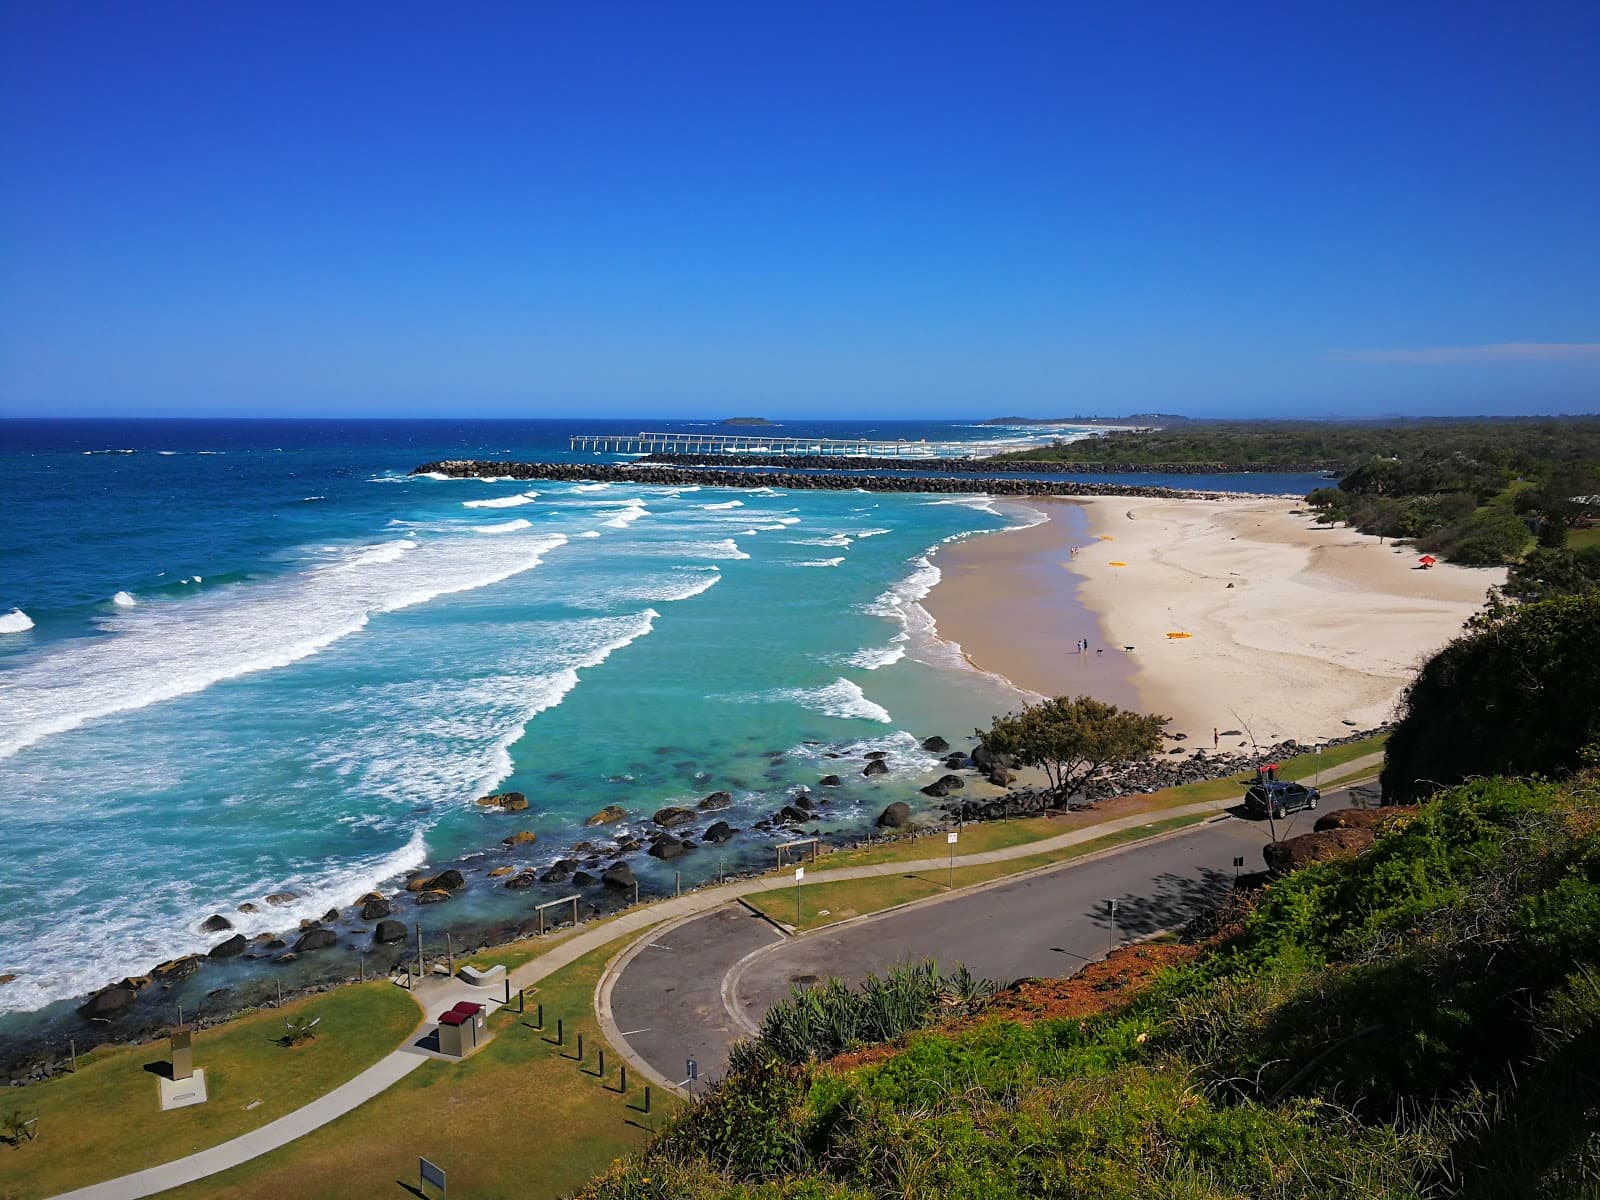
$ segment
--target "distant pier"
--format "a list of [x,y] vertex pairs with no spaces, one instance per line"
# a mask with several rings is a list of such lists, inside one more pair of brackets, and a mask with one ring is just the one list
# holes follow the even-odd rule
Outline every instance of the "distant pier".
[[643,432],[630,435],[576,435],[569,438],[572,451],[678,455],[725,455],[859,457],[906,459],[957,458],[971,457],[972,446],[927,441],[780,437],[751,434],[675,433]]

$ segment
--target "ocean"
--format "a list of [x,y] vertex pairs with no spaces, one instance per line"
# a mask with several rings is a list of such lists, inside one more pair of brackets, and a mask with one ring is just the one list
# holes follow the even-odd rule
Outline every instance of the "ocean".
[[[417,463],[444,458],[617,462],[567,451],[569,433],[638,430],[640,421],[0,421],[0,804],[11,850],[0,888],[1,1059],[68,1031],[84,993],[218,942],[199,922],[221,913],[239,933],[294,935],[299,922],[342,909],[342,947],[306,955],[290,969],[248,959],[209,965],[162,1000],[224,1007],[249,1001],[273,980],[355,972],[369,926],[350,922],[349,905],[370,889],[392,890],[421,867],[461,866],[470,885],[448,903],[395,914],[472,943],[525,926],[535,903],[573,888],[504,889],[477,868],[623,855],[573,848],[645,828],[653,811],[727,789],[738,838],[665,864],[630,854],[647,896],[770,859],[774,839],[749,828],[826,772],[844,775],[817,824],[836,837],[864,831],[888,801],[914,798],[940,765],[918,742],[936,733],[963,749],[973,728],[1019,702],[1005,681],[968,669],[917,603],[937,579],[937,546],[1017,523],[1018,510],[987,498],[442,479],[408,475]],[[788,423],[782,433],[964,441],[987,448],[1076,433],[919,422]],[[1302,493],[1320,482],[1308,476],[1176,477],[1139,474],[1132,483]],[[505,788],[527,794],[526,812],[485,811],[475,798]],[[611,803],[629,817],[596,833],[581,822]],[[889,775],[863,779],[862,754],[887,752]],[[648,428],[703,429],[713,423],[647,421]],[[507,849],[501,839],[526,829],[538,840]]]

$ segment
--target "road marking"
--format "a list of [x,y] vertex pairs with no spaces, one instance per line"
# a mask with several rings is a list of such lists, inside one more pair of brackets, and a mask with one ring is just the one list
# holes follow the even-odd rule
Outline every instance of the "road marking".
[[665,950],[671,952],[672,948],[663,944],[655,942],[648,943],[648,948],[653,948]]
[[622,1031],[622,1037],[629,1037],[646,1032],[652,1031],[649,1027],[628,1031]]

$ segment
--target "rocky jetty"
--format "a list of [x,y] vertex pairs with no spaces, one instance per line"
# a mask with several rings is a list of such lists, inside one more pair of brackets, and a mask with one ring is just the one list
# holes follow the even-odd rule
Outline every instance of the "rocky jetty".
[[[1110,461],[1071,461],[1032,459],[963,458],[924,460],[861,456],[807,455],[739,455],[735,461],[742,465],[810,470],[901,471],[929,470],[948,473],[1120,474],[1125,473],[1198,475],[1228,473],[1292,473],[1345,472],[1351,464],[1336,460],[1177,462],[1138,464]],[[710,454],[662,454],[649,455],[637,461],[646,464],[704,467],[727,466],[730,456]]]
[[[774,487],[790,490],[830,490],[953,494],[1101,496],[1146,496],[1158,498],[1217,499],[1220,494],[1150,486],[1091,483],[1071,480],[1045,480],[951,475],[935,476],[883,476],[836,470],[834,460],[828,460],[828,473],[802,474],[789,471],[756,471],[679,466],[508,462],[488,460],[445,460],[421,464],[411,474],[440,474],[455,478],[499,477],[520,480],[615,482],[675,486],[694,485],[748,489]],[[936,465],[943,471],[946,462],[966,460],[945,460]]]

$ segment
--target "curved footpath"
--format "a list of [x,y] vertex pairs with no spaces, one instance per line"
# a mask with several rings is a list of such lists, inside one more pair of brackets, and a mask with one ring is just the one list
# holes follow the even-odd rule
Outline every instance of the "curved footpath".
[[[743,896],[783,887],[782,879],[769,875],[702,889],[634,908],[603,924],[576,933],[510,973],[512,989],[527,987],[626,934],[653,931],[626,949],[606,971],[597,990],[597,1010],[604,1033],[635,1069],[662,1085],[681,1091],[681,1078],[671,1078],[674,1064],[682,1061],[677,1044],[651,1052],[666,1069],[659,1070],[629,1040],[644,1036],[631,1026],[624,1031],[613,1018],[616,983],[644,950],[674,945],[683,926]],[[336,1089],[258,1129],[190,1156],[55,1196],[51,1200],[134,1200],[205,1178],[276,1150],[357,1108],[436,1055],[422,1042],[433,1022],[427,1020],[399,1048]],[[1148,811],[1066,832],[1056,837],[955,858],[957,867],[1004,862],[1062,849],[1174,817],[1221,813],[1232,801],[1211,801],[1158,811]],[[715,1054],[724,1052],[729,1039],[716,1029],[720,1014],[733,1021],[721,996],[726,969],[714,972],[715,1008],[699,993],[677,988],[703,989],[709,978],[698,968],[690,979],[684,962],[655,1007],[706,1009],[698,1035]],[[948,856],[927,859],[808,871],[808,882],[853,880],[949,869]],[[413,994],[426,1014],[441,1011],[462,999],[495,1005],[500,988],[476,988],[459,979],[428,981]],[[934,903],[985,898],[995,887],[1109,858],[1127,859],[1126,850],[1151,845],[1140,841],[1125,848],[968,889],[883,914],[877,921],[919,911]],[[797,948],[837,933],[846,926],[875,929],[875,918],[866,917],[783,943]],[[728,945],[743,947],[736,959],[781,935],[764,921],[750,916],[747,925],[764,927],[759,941],[741,940]],[[1341,775],[1363,770],[1381,763],[1382,753],[1342,765]],[[886,943],[878,968],[898,957]],[[627,1004],[637,995],[630,984],[623,992]],[[741,1022],[733,1033],[745,1035]],[[709,940],[713,926],[701,932]],[[1327,794],[1331,804],[1340,793]]]

